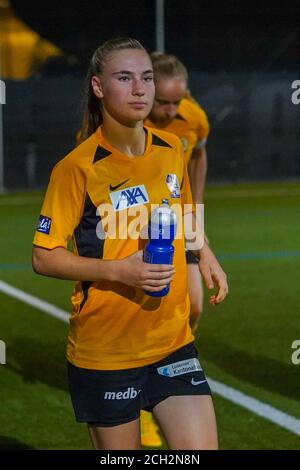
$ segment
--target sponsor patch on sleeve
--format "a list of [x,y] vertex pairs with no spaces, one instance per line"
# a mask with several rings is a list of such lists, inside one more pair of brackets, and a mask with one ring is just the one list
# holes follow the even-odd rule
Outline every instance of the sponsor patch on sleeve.
[[41,215],[40,214],[38,223],[36,231],[49,235],[51,226],[52,219],[48,217]]

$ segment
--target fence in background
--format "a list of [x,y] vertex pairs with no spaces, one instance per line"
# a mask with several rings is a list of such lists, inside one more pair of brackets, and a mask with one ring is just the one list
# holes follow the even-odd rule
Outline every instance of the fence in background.
[[[300,178],[300,105],[293,104],[291,100],[292,90],[291,85],[298,77],[289,73],[263,74],[206,74],[195,71],[190,73],[190,88],[194,96],[207,112],[211,125],[211,132],[207,145],[209,161],[208,180],[212,182]],[[6,81],[6,103],[3,108],[5,187],[9,189],[26,188],[40,188],[46,186],[52,166],[74,147],[76,133],[80,125],[80,107],[82,80],[69,75],[58,77],[45,77],[38,75],[25,81],[15,82]]]

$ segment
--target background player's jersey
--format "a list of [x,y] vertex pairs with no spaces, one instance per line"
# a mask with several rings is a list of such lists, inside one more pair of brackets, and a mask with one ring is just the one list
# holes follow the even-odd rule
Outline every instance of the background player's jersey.
[[[52,173],[33,244],[50,249],[60,246],[67,247],[68,241],[73,238],[74,251],[82,256],[106,259],[121,259],[143,248],[147,241],[139,238],[140,227],[135,225],[134,211],[146,210],[145,229],[147,223],[151,204],[160,204],[163,198],[168,198],[171,205],[192,204],[192,200],[187,171],[179,139],[172,134],[147,128],[147,141],[145,153],[141,156],[130,157],[113,148],[105,141],[100,128],[56,165]],[[94,369],[121,369],[137,367],[156,362],[182,346],[194,340],[189,325],[189,302],[187,292],[187,279],[184,244],[183,239],[174,239],[174,263],[176,272],[168,296],[160,298],[149,297],[141,290],[116,282],[77,282],[72,297],[72,311],[67,352],[67,359],[76,366]],[[111,216],[116,218],[117,239],[103,238],[103,234],[114,227],[106,225],[108,213],[102,213],[105,203]],[[136,239],[130,239],[125,232],[129,230],[137,232]]]
[[[209,124],[207,116],[204,110],[191,98],[183,98],[179,105],[176,117],[166,126],[163,129],[176,135],[180,138],[184,151],[184,156],[188,164],[192,153],[198,142],[205,141],[209,133]],[[146,124],[151,127],[156,128],[156,126],[150,119],[146,119]]]

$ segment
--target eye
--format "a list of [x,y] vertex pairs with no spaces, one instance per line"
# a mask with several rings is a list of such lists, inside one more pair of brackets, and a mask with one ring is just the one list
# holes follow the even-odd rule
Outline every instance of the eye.
[[146,76],[145,78],[144,76],[144,81],[149,82],[153,81],[153,76]]
[[119,82],[120,81],[125,81],[123,82],[128,81],[129,81],[129,77],[127,76],[122,76],[118,77]]

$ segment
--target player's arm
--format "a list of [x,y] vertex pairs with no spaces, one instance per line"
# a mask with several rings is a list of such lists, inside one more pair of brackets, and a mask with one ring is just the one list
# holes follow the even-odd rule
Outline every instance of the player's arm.
[[200,204],[198,203],[203,203],[205,184],[206,180],[207,168],[207,155],[205,143],[204,143],[197,146],[193,151],[189,164],[189,174],[192,193],[194,202]]
[[214,304],[218,304],[224,300],[228,293],[228,288],[227,277],[225,273],[219,263],[213,252],[204,240],[203,248],[195,253],[199,258],[199,269],[202,275],[206,285],[208,289],[212,289],[216,286],[218,291],[209,298],[209,303]]
[[209,298],[209,303],[214,304],[218,304],[224,300],[228,293],[228,288],[227,277],[213,252],[206,242],[203,227],[201,229],[201,220],[197,220],[195,213],[191,212],[184,215],[184,226],[186,242],[186,246],[199,260],[199,269],[202,275],[206,285],[209,290],[213,289],[216,285],[218,291]]
[[32,257],[32,263],[34,271],[38,274],[67,280],[86,281],[91,281],[99,282],[104,280],[121,282],[128,285],[154,292],[161,290],[170,283],[174,272],[173,266],[169,265],[153,265],[143,262],[141,251],[137,252],[132,255],[120,260],[105,260],[78,256],[63,247],[57,247],[52,249],[48,249],[34,245]]

